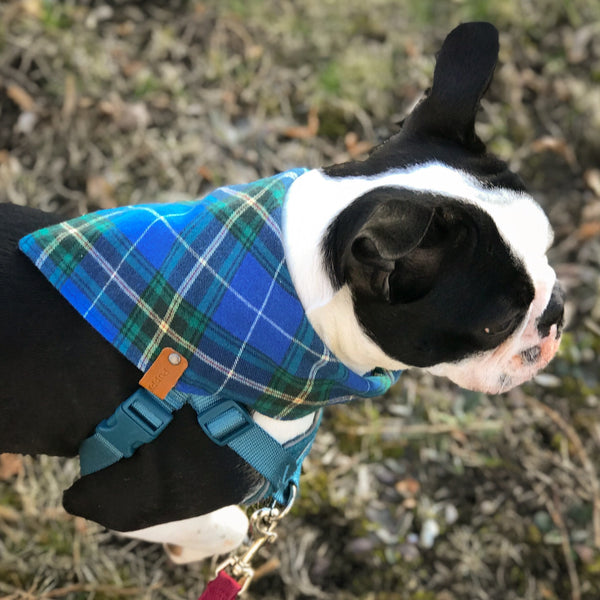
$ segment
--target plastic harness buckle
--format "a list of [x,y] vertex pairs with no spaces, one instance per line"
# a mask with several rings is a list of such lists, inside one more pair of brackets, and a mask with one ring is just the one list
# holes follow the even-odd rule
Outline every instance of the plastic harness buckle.
[[224,400],[214,407],[198,414],[198,421],[205,434],[216,444],[220,446],[228,445],[237,438],[249,431],[255,424],[250,414],[238,404],[230,400]]
[[160,434],[173,418],[169,405],[161,401],[155,396],[144,389],[139,389],[119,406],[113,414],[98,425],[94,434],[83,442],[80,449],[80,463],[82,476],[101,469],[123,458],[132,456],[136,449],[142,445],[151,442]]

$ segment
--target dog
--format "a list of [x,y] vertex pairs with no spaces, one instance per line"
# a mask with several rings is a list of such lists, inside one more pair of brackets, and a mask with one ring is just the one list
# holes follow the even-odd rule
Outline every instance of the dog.
[[[169,388],[191,393],[193,380],[211,390],[208,372],[215,371],[238,404],[249,406],[242,417],[281,446],[310,438],[316,429],[322,405],[348,399],[349,394],[372,395],[385,391],[403,369],[419,367],[470,389],[496,394],[523,383],[547,365],[558,349],[563,324],[564,294],[545,255],[554,238],[548,219],[515,173],[487,151],[475,131],[476,112],[493,75],[498,55],[498,31],[488,23],[465,23],[450,32],[437,57],[432,86],[402,124],[400,131],[374,149],[366,159],[310,170],[294,170],[260,182],[251,201],[245,187],[231,188],[228,197],[212,194],[210,233],[192,241],[171,275],[204,303],[212,286],[225,285],[210,261],[221,252],[225,218],[219,212],[233,194],[249,216],[261,214],[260,226],[279,231],[283,261],[273,260],[270,242],[256,237],[250,262],[275,264],[266,281],[254,280],[255,266],[242,277],[248,295],[243,297],[228,283],[229,310],[221,303],[194,328],[183,318],[181,328],[196,332],[230,328],[219,337],[222,354],[239,328],[242,348],[263,327],[267,338],[256,341],[244,372],[239,372],[240,350],[229,367],[208,355],[207,344],[217,338],[206,333],[196,344],[173,330],[172,300],[150,332],[147,318],[135,334],[153,342],[137,350],[130,334],[110,333],[116,326],[110,313],[113,287],[128,303],[130,290],[150,263],[173,254],[171,234],[183,245],[176,224],[183,213],[198,210],[200,221],[206,217],[203,205],[137,207],[151,221],[134,221],[139,242],[157,222],[164,232],[148,244],[148,262],[130,263],[123,257],[100,284],[86,280],[75,289],[66,262],[63,273],[47,269],[60,237],[73,245],[55,264],[76,258],[85,264],[84,247],[100,269],[122,238],[105,243],[106,219],[118,219],[122,209],[104,211],[64,224],[53,214],[9,204],[0,205],[0,336],[2,343],[0,401],[0,452],[75,456],[100,429],[110,430],[112,413],[139,389],[141,373],[152,367],[158,351],[166,351],[173,368],[189,361],[191,372]],[[172,409],[164,431],[123,458],[84,473],[63,495],[65,509],[129,536],[181,547],[172,557],[180,563],[227,551],[242,543],[248,520],[237,507],[266,494],[265,478],[229,445],[216,443],[206,424],[199,428],[197,409],[184,401]],[[300,380],[298,393],[290,382],[298,377],[278,373],[280,385],[270,385],[269,401],[258,395],[246,403],[240,388],[264,392],[263,371],[267,363],[277,371],[297,359],[278,358],[280,338],[288,341],[300,326],[306,331],[298,344],[314,356],[308,367],[312,389]],[[274,186],[279,190],[278,221],[266,210],[261,190]],[[135,296],[131,311],[144,304],[146,317],[154,315],[163,299]],[[82,295],[98,284],[104,293],[83,307]],[[97,225],[99,243],[82,234],[92,221]],[[316,379],[313,373],[330,367],[336,372],[327,379]],[[310,444],[305,442],[293,466],[298,467]],[[165,338],[180,345],[175,350],[162,343]],[[221,262],[227,269],[229,255],[222,251]],[[278,300],[286,295],[294,300],[289,306]],[[198,240],[207,245],[194,254]],[[154,385],[163,377],[153,372]],[[151,278],[149,290],[160,286]]]

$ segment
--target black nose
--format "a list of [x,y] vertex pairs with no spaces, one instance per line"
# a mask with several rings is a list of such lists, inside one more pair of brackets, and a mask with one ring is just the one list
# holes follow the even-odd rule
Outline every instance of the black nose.
[[557,338],[560,334],[564,321],[564,299],[565,295],[563,289],[557,281],[554,286],[549,303],[541,316],[537,322],[537,328],[542,338],[549,336],[551,326],[557,324]]

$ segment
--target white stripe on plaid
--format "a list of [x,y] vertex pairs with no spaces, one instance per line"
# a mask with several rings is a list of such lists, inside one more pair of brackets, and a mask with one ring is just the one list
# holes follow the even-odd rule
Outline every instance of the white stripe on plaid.
[[[165,335],[171,331],[170,325],[187,293],[201,272],[208,267],[210,272],[214,273],[208,262],[221,243],[227,236],[232,224],[238,220],[245,211],[252,209],[261,216],[262,220],[269,225],[276,235],[281,238],[280,228],[275,224],[270,216],[258,202],[259,198],[269,189],[266,185],[262,192],[253,197],[229,188],[225,188],[231,195],[242,199],[243,203],[231,214],[223,225],[219,233],[201,256],[197,255],[185,241],[179,235],[175,234],[178,242],[198,259],[194,268],[189,272],[176,293],[163,320],[164,325],[166,329],[158,329],[143,354],[141,364],[145,369]],[[225,286],[223,279],[219,277],[219,281]],[[167,224],[168,228],[172,230],[171,225]],[[251,307],[256,311],[258,309]]]

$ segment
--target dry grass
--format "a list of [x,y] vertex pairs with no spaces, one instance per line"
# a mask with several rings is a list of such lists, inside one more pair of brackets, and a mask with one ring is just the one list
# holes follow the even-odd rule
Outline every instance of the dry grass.
[[[427,376],[407,374],[386,398],[330,410],[305,470],[301,499],[275,548],[268,548],[263,557],[276,556],[281,565],[253,584],[249,598],[284,599],[320,598],[386,600],[590,600],[600,597],[600,420],[599,416],[600,284],[600,5],[585,0],[488,3],[470,0],[443,4],[427,1],[209,0],[202,2],[53,2],[49,0],[14,0],[0,4],[0,201],[28,204],[72,216],[96,208],[200,194],[221,183],[247,181],[293,166],[317,166],[357,156],[388,134],[430,81],[434,53],[446,32],[461,20],[488,18],[502,30],[501,64],[482,111],[478,133],[521,174],[549,213],[557,234],[552,260],[569,291],[569,330],[561,354],[539,380],[501,398],[469,393]],[[69,517],[60,507],[60,493],[78,473],[72,461],[39,457],[0,470],[0,598],[196,598],[212,565],[171,566],[159,547],[121,539],[94,525]]]

